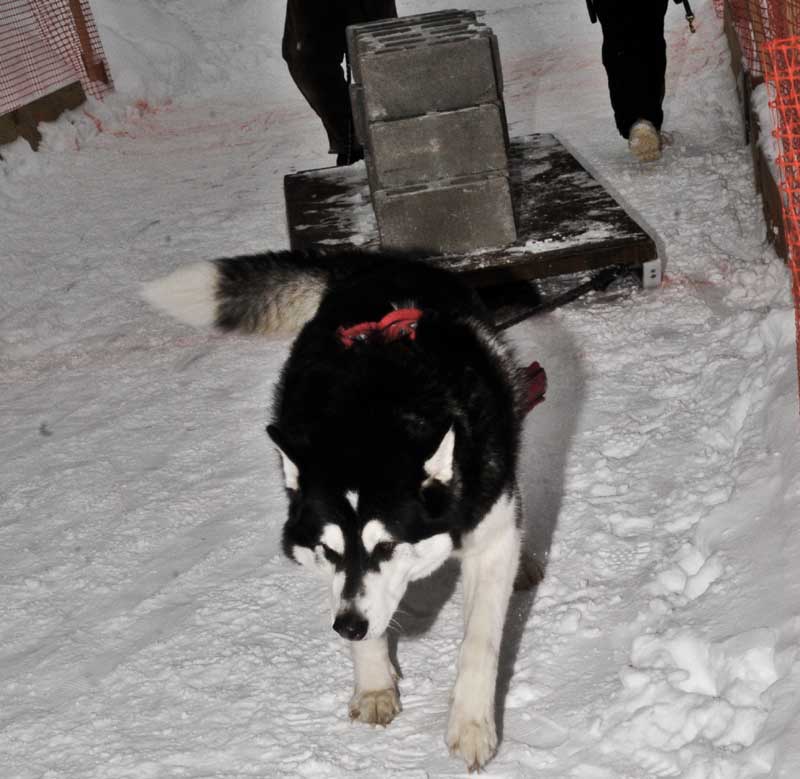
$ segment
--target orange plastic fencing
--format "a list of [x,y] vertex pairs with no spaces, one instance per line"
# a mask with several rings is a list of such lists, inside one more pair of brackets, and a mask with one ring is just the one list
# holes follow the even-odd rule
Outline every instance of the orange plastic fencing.
[[771,40],[789,37],[800,33],[800,0],[724,0],[724,13],[730,16],[742,54],[743,59],[750,74],[755,77],[763,76],[765,71],[763,56],[765,44]]
[[764,47],[765,78],[770,86],[773,98],[770,104],[776,119],[774,135],[781,142],[781,152],[777,160],[781,175],[780,187],[783,193],[783,218],[789,252],[789,259],[795,308],[798,379],[800,385],[800,36],[767,41]]
[[102,47],[88,0],[0,0],[0,115],[14,110],[75,81],[80,81],[86,94],[102,98],[112,86]]

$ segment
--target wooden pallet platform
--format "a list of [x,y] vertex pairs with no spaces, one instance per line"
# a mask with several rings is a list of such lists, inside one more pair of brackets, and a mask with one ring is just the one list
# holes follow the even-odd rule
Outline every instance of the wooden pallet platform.
[[[597,270],[610,266],[640,266],[657,258],[655,242],[607,191],[551,133],[512,138],[509,156],[518,235],[517,241],[509,247],[465,256],[432,256],[430,262],[466,274],[474,286],[486,286]],[[380,245],[364,164],[354,166],[303,171],[285,176],[284,183],[290,244],[293,249],[378,249]]]

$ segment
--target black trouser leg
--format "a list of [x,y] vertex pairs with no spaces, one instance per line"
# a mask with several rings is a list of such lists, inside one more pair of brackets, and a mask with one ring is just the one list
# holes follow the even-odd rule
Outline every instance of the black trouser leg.
[[665,91],[666,45],[664,38],[664,21],[668,0],[595,0],[595,6],[603,31],[602,61],[607,73],[610,97],[617,127],[621,135],[627,139],[632,125],[638,119],[648,119],[659,130],[663,121],[662,105]]
[[347,152],[351,138],[351,116],[348,90],[341,65],[345,49],[344,26],[332,11],[333,2],[329,4],[305,0],[288,0],[282,50],[282,54],[292,78],[307,101],[320,118],[327,134],[330,152]]
[[397,15],[393,0],[288,0],[282,49],[282,53],[294,81],[309,104],[321,119],[329,140],[329,152],[350,155],[355,144],[348,86],[341,66],[346,50],[346,25]]
[[339,62],[333,67],[324,66],[318,61],[309,61],[299,57],[287,59],[290,74],[298,88],[322,122],[328,138],[329,151],[333,153],[346,153],[352,142],[352,122],[348,91]]

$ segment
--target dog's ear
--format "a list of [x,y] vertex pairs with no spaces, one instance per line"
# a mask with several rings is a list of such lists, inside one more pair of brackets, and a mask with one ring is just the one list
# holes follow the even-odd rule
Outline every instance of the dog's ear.
[[267,433],[277,448],[281,457],[286,489],[297,491],[299,488],[299,467],[297,463],[297,456],[292,447],[283,434],[276,425],[268,425],[266,429]]
[[445,434],[435,452],[424,464],[424,469],[428,478],[425,480],[424,485],[437,481],[443,484],[449,484],[453,476],[453,465],[455,438],[455,434],[452,425]]

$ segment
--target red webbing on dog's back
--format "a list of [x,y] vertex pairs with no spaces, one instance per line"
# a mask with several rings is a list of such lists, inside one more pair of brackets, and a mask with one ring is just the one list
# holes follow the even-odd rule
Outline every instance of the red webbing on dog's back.
[[347,348],[351,347],[354,343],[377,339],[384,341],[393,341],[403,337],[415,341],[417,323],[422,314],[421,310],[413,308],[395,310],[386,315],[378,322],[362,322],[347,328],[340,327],[337,331],[337,336],[341,343]]
[[[415,340],[417,323],[423,312],[418,309],[399,309],[389,313],[378,322],[362,322],[347,328],[339,327],[336,332],[337,337],[345,348],[349,348],[355,344],[374,340],[391,341],[406,338],[411,341]],[[528,385],[524,409],[526,413],[530,412],[534,407],[545,400],[547,381],[545,372],[538,362],[532,362],[525,370]]]
[[528,391],[525,408],[525,412],[528,413],[536,406],[545,400],[545,394],[547,385],[547,381],[545,372],[538,362],[532,362],[525,370],[528,383]]

